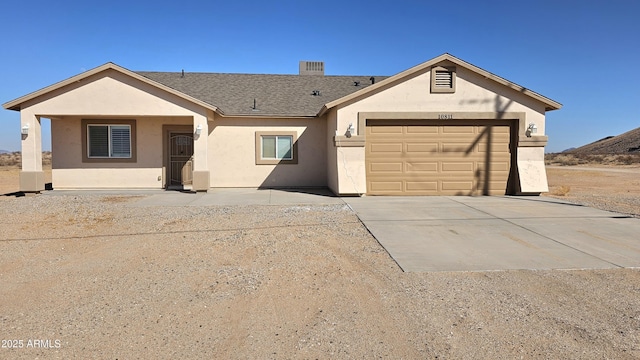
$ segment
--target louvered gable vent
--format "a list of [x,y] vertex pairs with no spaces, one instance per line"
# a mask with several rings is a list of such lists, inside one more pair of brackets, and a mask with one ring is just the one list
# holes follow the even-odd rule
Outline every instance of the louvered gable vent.
[[452,74],[450,71],[446,70],[436,70],[435,73],[435,83],[436,87],[441,88],[452,88],[453,84],[452,78]]
[[454,93],[456,85],[456,71],[455,67],[450,67],[436,66],[431,69],[431,93]]

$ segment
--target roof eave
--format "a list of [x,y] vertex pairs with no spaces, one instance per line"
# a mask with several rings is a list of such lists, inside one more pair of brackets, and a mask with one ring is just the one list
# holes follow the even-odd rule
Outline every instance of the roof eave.
[[116,64],[111,63],[107,63],[92,69],[84,72],[48,86],[46,87],[27,94],[23,96],[3,104],[3,107],[8,110],[20,111],[22,104],[28,101],[43,95],[47,93],[63,87],[105,70]]
[[318,117],[322,117],[329,109],[329,108],[326,103],[325,105],[323,105],[319,112],[318,112],[316,116]]
[[111,62],[109,62],[95,68],[56,83],[13,100],[3,104],[3,107],[8,110],[21,111],[21,104],[71,84],[82,80],[91,76],[110,69],[120,72],[135,79],[165,91],[215,112],[222,114],[222,112],[215,106],[207,103],[145,77],[118,65]]
[[266,118],[273,119],[277,118],[280,119],[314,119],[318,117],[317,115],[289,115],[267,114],[226,114],[221,117],[236,118]]
[[546,111],[557,110],[561,108],[562,104],[528,89],[485,70],[462,60],[450,54],[446,53],[441,55],[390,77],[368,87],[335,100],[324,105],[319,114],[320,116],[330,109],[343,103],[374,91],[380,88],[416,73],[432,67],[437,64],[444,61],[449,61],[457,65],[465,68],[493,81],[497,82],[503,85],[522,93],[543,103]]
[[483,69],[458,58],[450,54],[446,53],[437,58],[431,60],[430,67],[442,61],[447,60],[459,66],[461,66],[482,76],[512,89],[522,93],[543,103],[546,111],[561,109],[562,104],[542,95],[522,86]]

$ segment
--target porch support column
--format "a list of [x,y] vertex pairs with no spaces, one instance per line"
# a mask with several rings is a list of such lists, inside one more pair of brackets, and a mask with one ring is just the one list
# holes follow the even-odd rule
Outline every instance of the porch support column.
[[207,116],[203,115],[194,116],[193,128],[194,134],[194,163],[192,187],[194,191],[207,191],[210,186],[210,173],[208,167],[208,137],[209,131],[208,127]]
[[[521,117],[518,126],[518,138],[516,159],[517,161],[517,171],[519,183],[517,189],[516,195],[539,195],[540,193],[549,191],[544,158],[544,147],[547,145],[548,137],[542,134],[533,134],[528,128],[529,121],[525,121],[525,117]],[[544,118],[535,120],[531,118],[530,122],[537,123],[540,131],[544,131]]]
[[21,159],[22,168],[20,172],[20,192],[39,192],[45,189],[44,178],[44,173],[42,169],[42,138],[40,117],[24,109],[21,113],[21,130],[27,127],[26,134],[21,134],[22,139],[21,144]]

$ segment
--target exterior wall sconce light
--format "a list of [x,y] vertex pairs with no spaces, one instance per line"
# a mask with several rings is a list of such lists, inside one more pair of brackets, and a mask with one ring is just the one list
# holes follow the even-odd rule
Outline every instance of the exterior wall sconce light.
[[202,128],[201,124],[198,124],[195,130],[195,134],[198,135],[200,135],[202,131]]
[[28,135],[29,131],[29,125],[28,123],[24,125],[21,129],[21,134],[24,135]]
[[348,137],[350,137],[354,134],[355,130],[355,127],[354,129],[353,123],[349,123],[346,134],[344,134]]
[[537,126],[533,123],[529,123],[528,127],[526,131],[526,135],[527,137],[531,137],[532,135],[537,133]]

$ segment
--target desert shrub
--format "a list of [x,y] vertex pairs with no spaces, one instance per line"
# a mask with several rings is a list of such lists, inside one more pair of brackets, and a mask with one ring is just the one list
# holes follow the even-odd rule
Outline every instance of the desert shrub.
[[640,154],[586,154],[564,153],[552,153],[548,154],[545,154],[545,165],[551,165],[570,166],[590,164],[597,165],[627,165],[640,164]]
[[552,154],[553,156],[548,157],[546,163],[549,165],[559,165],[564,166],[577,165],[580,163],[579,161],[574,155],[570,154]]
[[0,154],[0,166],[17,166],[21,164],[21,159],[20,152],[11,152],[13,153],[8,153]]
[[[9,167],[12,166],[16,166],[21,167],[21,152],[13,152],[9,153],[0,154],[0,166],[5,166]],[[42,165],[51,165],[52,159],[52,154],[49,150],[42,153]]]
[[52,161],[52,155],[51,151],[44,151],[42,155],[42,159],[43,165],[50,165]]
[[640,155],[635,154],[631,155],[622,155],[617,158],[617,162],[620,164],[625,165],[631,165],[635,164],[640,163]]
[[569,186],[561,185],[553,188],[550,193],[551,195],[560,196],[565,196],[569,193],[571,189]]

